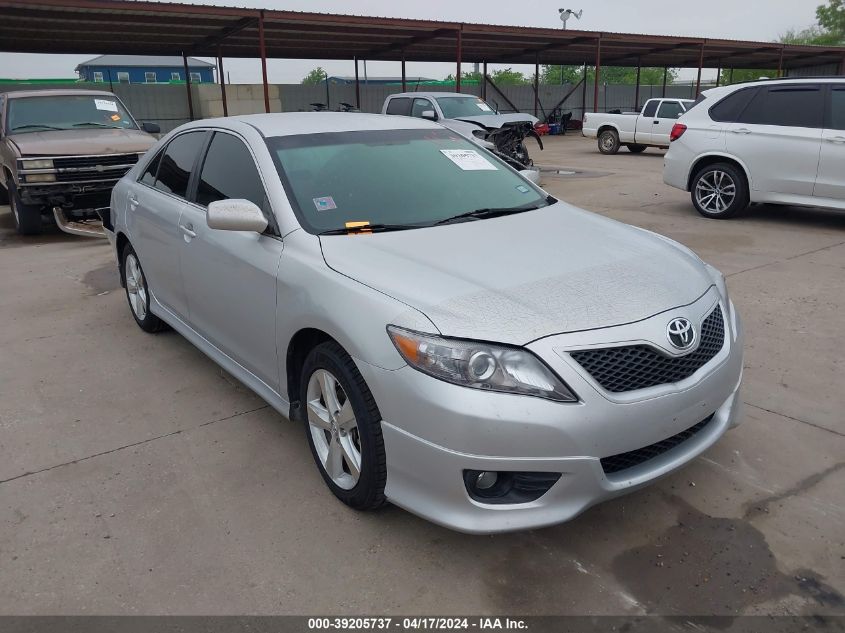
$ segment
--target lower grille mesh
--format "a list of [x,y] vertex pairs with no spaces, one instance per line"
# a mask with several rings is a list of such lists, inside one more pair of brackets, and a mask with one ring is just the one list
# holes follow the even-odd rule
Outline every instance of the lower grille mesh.
[[675,435],[653,444],[642,448],[600,459],[603,470],[607,474],[615,473],[644,463],[674,448],[693,437],[707,426],[716,414],[712,414],[705,419],[690,428]]
[[701,324],[700,345],[694,352],[680,357],[670,357],[647,345],[624,346],[571,352],[572,358],[577,362],[607,391],[616,393],[630,391],[679,381],[689,377],[714,357],[723,348],[725,332],[721,308],[717,306]]

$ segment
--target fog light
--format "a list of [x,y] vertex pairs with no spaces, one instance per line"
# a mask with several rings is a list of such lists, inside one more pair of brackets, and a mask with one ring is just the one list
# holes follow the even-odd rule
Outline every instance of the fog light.
[[480,490],[487,490],[493,487],[496,483],[498,479],[498,473],[491,471],[483,471],[476,477],[475,487]]
[[29,174],[24,176],[25,182],[29,183],[52,182],[56,181],[56,174]]

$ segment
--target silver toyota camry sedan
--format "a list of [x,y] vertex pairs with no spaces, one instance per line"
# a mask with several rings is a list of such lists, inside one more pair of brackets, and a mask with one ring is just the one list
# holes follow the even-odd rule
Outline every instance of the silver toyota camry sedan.
[[410,118],[346,113],[290,113],[203,120],[183,126],[163,138],[115,187],[106,224],[134,320],[147,333],[172,327],[291,420],[300,421],[326,487],[342,502],[362,511],[376,508],[388,501],[439,524],[465,532],[486,533],[529,528],[567,521],[599,501],[629,492],[685,465],[739,422],[743,330],[721,274],[677,242],[573,207],[550,196],[490,153],[438,124]]

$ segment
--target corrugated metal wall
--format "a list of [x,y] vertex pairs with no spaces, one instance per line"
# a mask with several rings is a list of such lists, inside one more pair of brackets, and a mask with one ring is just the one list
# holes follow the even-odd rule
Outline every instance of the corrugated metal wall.
[[840,75],[839,71],[840,69],[838,64],[830,64],[826,65],[821,65],[797,69],[789,69],[786,74],[789,77],[801,77],[824,76]]

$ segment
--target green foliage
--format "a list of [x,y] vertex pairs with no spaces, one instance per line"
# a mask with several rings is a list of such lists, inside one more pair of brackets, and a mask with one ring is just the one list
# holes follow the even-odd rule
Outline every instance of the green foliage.
[[326,71],[321,67],[317,67],[309,72],[306,76],[302,79],[301,84],[306,85],[317,85],[323,83],[326,79]]
[[[558,85],[562,83],[575,84],[581,80],[583,73],[583,67],[573,66],[543,65],[541,73],[542,83],[547,84]],[[637,72],[636,68],[624,67],[603,67],[600,72],[600,82],[611,84],[627,84],[632,85],[636,83]],[[642,67],[640,77],[640,85],[662,85],[664,72],[662,68]],[[667,83],[672,83],[677,76],[677,70],[669,69],[667,76]],[[590,84],[595,80],[594,68],[588,67],[587,72],[587,79]]]
[[[493,70],[490,74],[491,78],[496,85],[518,85],[531,84],[534,78],[527,78],[522,73],[515,71],[510,68]],[[462,82],[481,83],[482,74],[474,72],[465,72],[461,73]],[[444,80],[448,82],[454,82],[455,78],[454,74],[450,74]]]
[[732,73],[727,69],[722,69],[719,81],[720,85],[728,85],[732,83],[738,83],[758,80],[763,77],[768,78],[773,78],[777,76],[777,70],[745,69],[734,69]]
[[845,43],[845,0],[828,0],[828,4],[818,6],[816,10],[816,16],[819,27],[826,33],[834,38],[834,42],[840,44]]
[[792,29],[781,35],[779,39],[781,43],[790,44],[832,45],[839,45],[843,43],[843,35],[827,31],[816,25],[799,31]]

